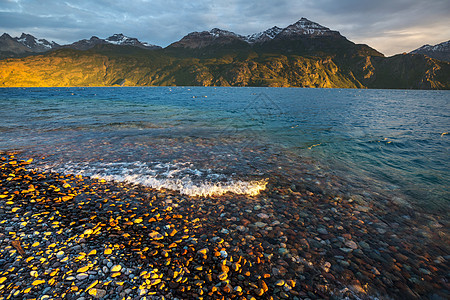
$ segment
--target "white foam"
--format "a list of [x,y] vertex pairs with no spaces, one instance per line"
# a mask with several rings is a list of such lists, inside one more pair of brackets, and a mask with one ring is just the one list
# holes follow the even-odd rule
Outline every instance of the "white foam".
[[92,178],[143,185],[157,189],[167,189],[179,191],[180,193],[191,196],[219,196],[228,193],[256,196],[267,187],[267,179],[244,181],[246,180],[235,180],[229,176],[219,173],[215,173],[210,170],[200,170],[193,168],[192,164],[188,163],[144,163],[139,161],[131,163],[74,163],[70,162],[66,164],[52,167],[47,166],[43,169],[49,169],[53,171],[69,174],[88,176]]

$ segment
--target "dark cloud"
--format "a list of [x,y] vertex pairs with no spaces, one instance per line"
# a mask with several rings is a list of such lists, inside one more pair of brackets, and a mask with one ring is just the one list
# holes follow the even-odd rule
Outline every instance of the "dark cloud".
[[151,43],[165,46],[179,39],[189,32],[205,30],[217,27],[243,34],[249,34],[261,31],[276,25],[282,27],[293,23],[302,17],[306,17],[332,29],[337,30],[351,40],[360,43],[365,43],[389,55],[414,49],[426,43],[433,44],[450,39],[450,2],[446,0],[339,0],[281,0],[277,1],[261,0],[233,0],[221,1],[193,0],[189,1],[173,0],[70,0],[63,1],[53,0],[0,0],[0,29],[13,35],[27,32],[41,38],[52,39],[61,43],[66,43],[96,35],[100,37],[106,37],[116,33],[123,33]]

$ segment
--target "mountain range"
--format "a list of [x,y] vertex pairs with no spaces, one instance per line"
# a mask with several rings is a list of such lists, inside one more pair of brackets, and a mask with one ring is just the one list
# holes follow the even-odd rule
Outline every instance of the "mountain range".
[[309,37],[319,37],[323,36],[336,37],[341,37],[339,32],[330,30],[330,29],[313,22],[305,18],[301,18],[299,21],[285,28],[273,27],[262,32],[244,36],[228,31],[215,28],[209,31],[195,32],[188,34],[179,41],[172,44],[168,47],[197,48],[202,48],[214,44],[226,44],[237,41],[245,42],[251,45],[265,43],[273,40],[292,39],[308,36]]
[[[261,32],[245,36],[216,28],[209,31],[193,32],[164,48],[118,34],[102,39],[95,36],[66,45],[62,45],[25,34],[18,38],[13,38],[5,33],[0,38],[0,86],[100,86],[123,85],[191,85],[222,86],[281,86],[310,87],[450,89],[450,67],[442,54],[448,51],[448,42],[435,46],[424,46],[410,53],[388,57],[366,45],[353,43],[339,33],[302,17],[295,23],[284,28],[273,27]],[[439,57],[433,58],[434,53],[439,53]]]
[[64,45],[60,45],[54,41],[50,42],[45,39],[38,39],[32,35],[23,33],[20,37],[11,37],[9,34],[5,33],[0,37],[0,59],[15,57],[23,57],[62,48],[69,48],[79,50],[89,50],[97,45],[108,44],[123,46],[133,46],[145,49],[155,50],[156,49],[161,49],[161,47],[144,42],[140,42],[138,39],[125,36],[122,34],[115,34],[105,39],[103,39],[93,36],[89,39],[80,40],[71,44]]

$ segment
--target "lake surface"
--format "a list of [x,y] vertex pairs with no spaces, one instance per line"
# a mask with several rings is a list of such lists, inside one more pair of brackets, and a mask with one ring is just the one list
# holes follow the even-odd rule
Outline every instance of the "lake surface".
[[347,197],[357,195],[371,201],[386,199],[442,215],[448,217],[449,205],[450,157],[450,91],[365,90],[321,89],[196,87],[136,87],[131,88],[14,88],[0,89],[0,150],[17,150],[34,159],[35,166],[42,169],[137,183],[159,188],[174,189],[188,195],[206,195],[230,192],[254,195],[266,187],[266,183],[274,180],[294,187],[299,185],[312,191]]

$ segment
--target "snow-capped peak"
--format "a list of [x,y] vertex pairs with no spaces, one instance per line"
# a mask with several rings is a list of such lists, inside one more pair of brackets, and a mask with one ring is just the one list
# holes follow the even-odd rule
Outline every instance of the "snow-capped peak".
[[411,51],[412,54],[422,54],[427,56],[433,58],[444,61],[450,62],[450,40],[436,45],[430,45],[428,44],[421,47],[415,50]]
[[119,34],[115,34],[105,39],[105,42],[116,45],[122,45],[135,46],[147,48],[154,48],[159,47],[148,43],[142,42],[140,42],[137,38],[133,38],[126,36],[121,33]]
[[427,44],[417,49],[412,51],[411,53],[420,53],[424,51],[429,52],[449,52],[450,50],[450,39],[449,41],[443,42],[439,44],[435,45],[431,45]]
[[340,34],[336,31],[333,31],[328,28],[321,25],[317,23],[311,21],[305,18],[301,18],[300,20],[293,24],[287,27],[280,33],[282,36],[303,35],[311,35],[318,36],[329,35],[333,35]]
[[319,24],[311,21],[305,18],[301,18],[300,20],[293,24],[285,28],[280,28],[276,26],[266,30],[262,32],[249,35],[244,38],[245,41],[251,44],[258,43],[262,43],[271,40],[275,38],[290,38],[298,36],[331,36],[340,35],[339,32],[330,30],[330,29]]
[[253,43],[264,42],[272,39],[282,31],[283,29],[276,26],[273,27],[268,29],[262,32],[257,33],[246,36],[245,39],[248,43]]
[[121,33],[119,34],[115,34],[105,39],[105,41],[111,44],[120,45],[128,45],[137,43],[139,41],[135,38],[132,38],[125,36]]
[[220,37],[225,37],[223,36],[230,37],[236,37],[241,38],[243,37],[233,32],[227,31],[228,30],[223,30],[218,28],[214,28],[208,32],[215,38]]
[[38,39],[33,36],[29,34],[22,33],[20,37],[18,38],[14,38],[14,40],[23,45],[35,52],[42,52],[53,49],[54,48],[58,48],[59,46],[58,44],[54,42],[50,42],[44,39]]

